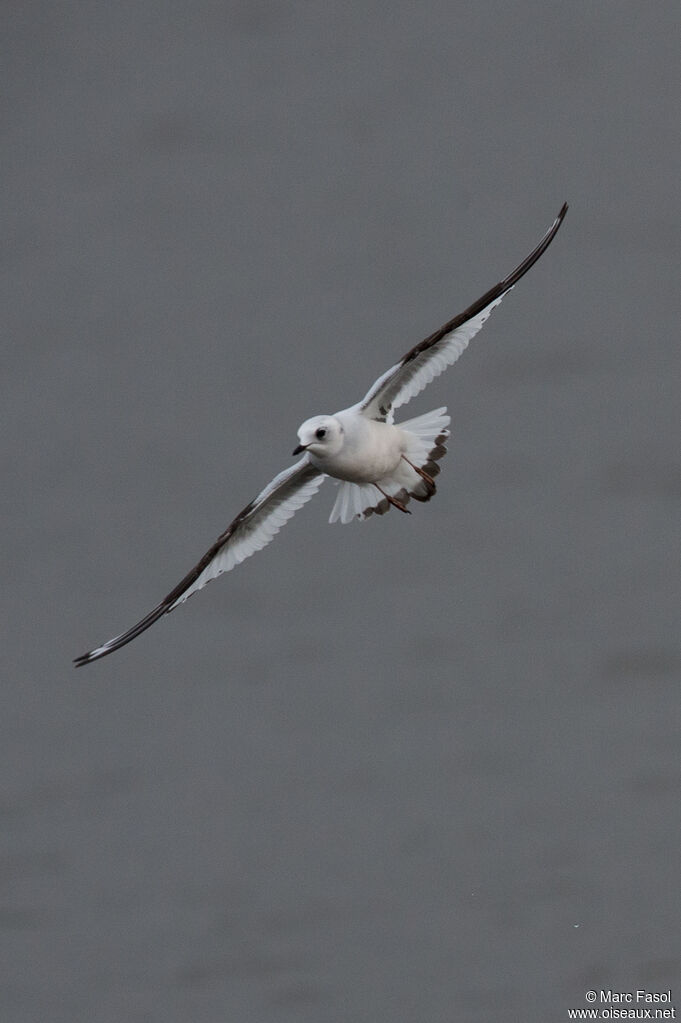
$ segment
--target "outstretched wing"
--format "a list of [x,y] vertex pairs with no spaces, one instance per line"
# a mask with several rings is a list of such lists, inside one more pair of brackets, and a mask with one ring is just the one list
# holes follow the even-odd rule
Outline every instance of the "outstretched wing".
[[390,416],[392,410],[409,401],[437,376],[456,361],[469,342],[482,327],[492,311],[501,301],[503,297],[537,261],[552,241],[564,218],[568,208],[567,202],[561,209],[553,224],[533,251],[502,281],[493,287],[467,309],[446,323],[439,329],[414,347],[394,366],[378,378],[357,408],[368,418],[384,421]]
[[135,626],[99,647],[75,659],[76,666],[82,666],[115,651],[135,638],[157,621],[162,616],[175,608],[209,581],[226,572],[268,544],[284,524],[316,493],[325,476],[312,466],[306,454],[301,460],[275,477],[251,503],[245,507],[195,566],[169,594]]

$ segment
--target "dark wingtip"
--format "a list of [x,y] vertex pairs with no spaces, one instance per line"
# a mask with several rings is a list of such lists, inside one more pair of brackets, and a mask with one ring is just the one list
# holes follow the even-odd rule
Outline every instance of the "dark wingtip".
[[186,579],[195,578],[197,574],[195,570],[166,598],[134,626],[122,634],[102,645],[75,659],[73,663],[76,667],[80,667],[113,653],[134,639],[156,622],[160,617],[169,611],[176,597],[182,593],[185,588]]

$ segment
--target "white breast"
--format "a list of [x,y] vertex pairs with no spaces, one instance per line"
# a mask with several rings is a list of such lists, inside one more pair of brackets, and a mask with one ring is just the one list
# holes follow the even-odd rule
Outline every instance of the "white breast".
[[344,429],[344,442],[341,451],[335,455],[325,459],[312,457],[314,464],[329,475],[339,479],[357,483],[375,482],[392,473],[398,464],[405,447],[403,433],[398,427],[384,423],[370,420],[349,410],[336,414]]

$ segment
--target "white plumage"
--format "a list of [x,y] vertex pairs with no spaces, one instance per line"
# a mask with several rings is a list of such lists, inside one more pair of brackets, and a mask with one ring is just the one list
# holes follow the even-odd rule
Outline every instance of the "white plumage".
[[134,627],[75,660],[79,667],[122,647],[213,579],[231,569],[268,544],[288,520],[316,493],[327,475],[340,481],[330,520],[345,522],[387,512],[391,506],[407,513],[409,500],[428,501],[435,493],[434,477],[440,472],[438,462],[446,452],[449,418],[444,407],[395,425],[394,410],[409,401],[456,360],[506,294],[540,257],[556,234],[567,211],[567,203],[535,249],[508,276],[469,307],[410,350],[403,358],[375,381],[362,401],[331,416],[316,416],[304,422],[298,432],[300,442],[293,454],[304,453],[298,462],[275,477],[237,517],[181,582]]
[[[400,424],[398,429],[405,435],[405,458],[400,458],[390,474],[379,478],[373,483],[356,483],[345,481],[339,483],[338,493],[329,520],[330,524],[339,521],[345,525],[354,519],[363,520],[373,513],[383,514],[391,506],[385,499],[377,500],[381,496],[377,490],[376,484],[392,497],[398,497],[404,491],[401,500],[405,502],[408,496],[414,496],[419,500],[427,500],[430,495],[412,465],[422,467],[427,463],[437,461],[430,456],[436,448],[441,448],[438,459],[445,453],[444,442],[449,435],[448,427],[450,420],[446,408],[441,408]],[[430,474],[431,478],[440,471],[433,463]]]

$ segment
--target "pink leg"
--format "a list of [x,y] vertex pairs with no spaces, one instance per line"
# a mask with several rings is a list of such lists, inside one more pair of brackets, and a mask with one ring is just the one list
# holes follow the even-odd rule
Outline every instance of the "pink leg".
[[407,463],[424,481],[431,495],[436,491],[435,483],[432,477],[421,468],[415,465],[404,455],[401,456]]
[[373,484],[390,504],[406,514],[411,514],[410,510],[400,501],[385,492],[377,483]]

